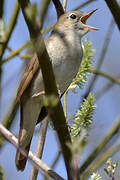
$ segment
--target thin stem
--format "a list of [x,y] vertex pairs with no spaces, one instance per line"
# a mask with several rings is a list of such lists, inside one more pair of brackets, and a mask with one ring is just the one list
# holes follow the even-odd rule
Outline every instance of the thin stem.
[[95,1],[97,0],[88,0],[84,2],[75,8],[74,9],[74,10],[78,10],[82,8],[90,3],[94,2]]
[[4,2],[6,1],[2,0],[0,2],[0,19],[4,18],[3,17],[4,11]]
[[64,10],[62,5],[60,1],[58,0],[52,0],[54,4],[57,14],[57,18],[59,18],[63,13],[64,15]]
[[61,150],[59,150],[58,153],[57,153],[55,158],[51,166],[51,167],[53,170],[56,165],[61,155]]
[[89,70],[96,75],[102,76],[107,79],[108,79],[117,84],[120,85],[120,80],[117,79],[112,76],[109,75],[105,73],[101,72],[96,69],[91,68],[93,69]]
[[[61,155],[61,150],[59,150],[56,155],[55,159],[54,159],[52,164],[51,167],[53,170],[56,165]],[[44,178],[44,180],[47,180],[48,179],[45,175]]]
[[65,91],[64,96],[64,113],[67,120],[67,93]]
[[[30,59],[31,57],[31,55],[25,54],[26,55],[19,54],[22,50],[26,48],[30,43],[30,41],[25,42],[21,47],[20,47],[16,50],[12,50],[11,48],[7,48],[11,51],[11,54],[10,54],[4,59],[0,62],[0,65],[4,64],[4,63],[9,61],[11,59],[17,55],[19,55],[20,58],[25,59]],[[42,30],[41,33],[44,34],[48,32],[53,28],[55,24],[53,24],[53,25],[47,28]]]
[[[44,145],[47,131],[48,123],[48,118],[47,120],[48,116],[43,122],[42,120],[40,127],[40,131],[38,140],[35,154],[36,156],[37,157],[41,159],[42,157]],[[31,175],[30,173],[30,178],[28,179],[32,180],[36,180],[37,178],[38,173],[38,169],[35,168],[35,166],[32,166]]]
[[11,54],[9,54],[6,58],[2,60],[1,64],[3,64],[8,61],[12,58],[19,54],[20,52],[28,46],[30,42],[28,41],[26,42],[20,47],[16,50],[12,51]]
[[[20,10],[19,5],[17,0],[12,14],[7,28],[5,31],[3,39],[4,42],[0,44],[0,62],[1,63],[2,59],[3,55],[8,43],[13,31],[15,27],[19,12],[19,8]],[[2,73],[2,69],[1,64],[0,64],[0,98],[1,96],[1,91],[2,93],[1,89],[2,89],[1,85]]]
[[93,161],[101,151],[106,143],[110,140],[112,136],[116,133],[119,128],[120,124],[120,117],[114,124],[110,130],[108,131],[104,137],[96,147],[93,151],[88,157],[87,159],[80,168],[79,171],[80,174],[82,174]]
[[50,1],[51,0],[44,0],[41,2],[40,0],[41,11],[40,9],[39,19],[40,29],[42,29],[45,16],[46,16],[46,14]]
[[[32,162],[36,168],[40,170],[41,173],[44,173],[44,175],[48,175],[49,176],[54,180],[65,180],[56,173],[41,160],[34,155],[33,154],[30,150],[28,157],[29,160],[32,161]],[[0,123],[0,133],[12,144],[17,148],[18,148],[21,153],[26,157],[27,157],[27,153],[21,148],[19,147],[17,138],[9,131]]]
[[[109,89],[110,90],[115,84],[113,81],[112,82],[108,82],[105,86],[96,92],[95,95],[96,100],[98,100],[106,91],[107,93]],[[120,74],[116,76],[115,79],[120,79]]]
[[108,1],[110,0],[105,0],[105,1],[109,8],[112,14],[119,29],[120,31],[120,17],[119,19],[120,15],[120,6],[118,2],[116,1],[118,0],[112,0]]
[[[17,111],[18,106],[15,107],[15,103],[13,103],[10,108],[8,112],[6,114],[5,118],[1,121],[4,127],[8,129],[10,129],[10,128],[12,124]],[[3,146],[5,139],[0,133],[0,151]]]
[[19,12],[20,8],[19,7],[18,1],[17,0],[12,14],[7,28],[4,35],[4,43],[0,45],[0,62],[2,58],[7,45],[13,31],[16,24]]
[[67,5],[67,0],[63,0],[62,5],[65,13]]

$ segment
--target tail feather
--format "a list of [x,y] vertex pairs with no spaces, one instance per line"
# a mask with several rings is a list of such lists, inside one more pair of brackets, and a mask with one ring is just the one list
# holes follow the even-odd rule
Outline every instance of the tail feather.
[[[18,170],[23,171],[25,168],[27,160],[27,156],[26,158],[25,156],[21,154],[19,150],[17,150],[15,160],[16,165],[17,169]],[[28,155],[30,147],[31,142],[31,140],[29,144],[25,149],[25,151],[27,154]]]
[[[19,146],[24,150],[27,154],[28,155],[32,138],[33,136],[34,131],[39,115],[41,108],[41,107],[40,103],[35,102],[32,98],[23,98],[24,97],[25,97],[24,95],[20,105],[20,127],[18,139]],[[25,167],[27,161],[27,157],[21,154],[19,150],[17,150],[15,161],[17,169],[23,171]]]

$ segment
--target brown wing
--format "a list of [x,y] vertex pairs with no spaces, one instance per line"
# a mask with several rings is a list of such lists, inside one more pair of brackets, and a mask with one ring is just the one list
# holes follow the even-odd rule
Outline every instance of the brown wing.
[[18,90],[16,101],[16,105],[18,103],[23,93],[30,83],[33,78],[34,75],[37,71],[39,67],[39,61],[36,54],[35,54],[28,64],[25,71],[20,84]]

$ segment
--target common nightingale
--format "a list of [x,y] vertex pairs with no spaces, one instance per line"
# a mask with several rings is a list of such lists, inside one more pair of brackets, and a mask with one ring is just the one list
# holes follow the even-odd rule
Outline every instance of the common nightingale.
[[[97,28],[86,25],[87,20],[92,14],[96,9],[88,13],[76,11],[71,11],[61,15],[56,24],[51,34],[45,43],[47,51],[52,62],[53,69],[57,85],[61,94],[63,94],[69,86],[73,79],[76,75],[79,69],[80,64],[82,60],[83,53],[81,43],[81,39],[88,31],[93,30],[97,30]],[[43,106],[42,99],[38,98],[38,100],[32,96],[38,94],[44,90],[43,80],[41,70],[39,67],[37,73],[32,77],[37,68],[38,64],[38,60],[35,54],[28,64],[19,87],[17,97],[20,98],[20,125],[19,134],[18,138],[19,146],[23,149],[28,153],[36,124],[38,120],[43,118],[47,112]],[[16,158],[16,165],[17,169],[23,171],[26,164],[27,158],[24,156],[17,149]]]

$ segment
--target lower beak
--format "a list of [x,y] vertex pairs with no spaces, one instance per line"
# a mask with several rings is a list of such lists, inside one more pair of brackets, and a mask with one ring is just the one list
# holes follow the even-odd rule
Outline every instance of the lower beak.
[[86,22],[87,20],[97,9],[93,10],[91,12],[87,13],[83,16],[80,18],[82,19],[80,19],[83,25],[83,27],[88,29],[89,30],[98,30],[100,29],[90,26],[86,25]]

